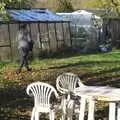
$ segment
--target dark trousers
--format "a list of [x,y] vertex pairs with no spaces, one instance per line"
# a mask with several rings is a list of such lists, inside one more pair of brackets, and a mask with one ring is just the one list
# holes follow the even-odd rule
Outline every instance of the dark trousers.
[[20,47],[22,48],[19,48],[20,61],[20,65],[19,70],[20,72],[23,67],[24,65],[28,71],[29,69],[28,60],[29,50],[28,49],[23,47],[24,48]]

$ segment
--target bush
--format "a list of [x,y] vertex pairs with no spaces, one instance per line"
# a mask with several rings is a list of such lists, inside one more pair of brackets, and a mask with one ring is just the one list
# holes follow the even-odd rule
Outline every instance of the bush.
[[85,47],[86,40],[89,39],[90,36],[88,30],[87,30],[83,27],[78,26],[76,27],[72,26],[71,29],[71,36],[73,39],[72,38],[73,41],[72,42],[75,48],[76,49],[80,51]]
[[97,52],[99,48],[98,46],[98,42],[95,40],[87,40],[85,44],[85,46],[83,50],[84,53],[90,53]]
[[74,10],[72,5],[71,0],[58,0],[58,7],[56,11],[59,12],[72,12]]

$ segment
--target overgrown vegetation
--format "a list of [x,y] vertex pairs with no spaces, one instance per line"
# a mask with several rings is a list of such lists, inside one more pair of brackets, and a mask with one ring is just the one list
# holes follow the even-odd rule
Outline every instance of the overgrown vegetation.
[[103,15],[108,16],[120,16],[120,1],[118,0],[91,0],[89,1],[83,2],[82,6],[86,7],[84,8],[95,9],[104,9],[105,11],[103,14]]
[[[115,15],[120,16],[120,1],[118,0],[71,0],[71,4],[74,9],[97,9],[104,10],[104,12],[100,12],[100,14],[107,16],[114,16],[115,18]],[[46,1],[41,1],[36,3],[35,6],[38,7],[44,7],[54,10],[52,11],[56,11],[56,10],[58,7],[58,0],[50,0]],[[64,6],[66,5],[61,3],[59,3]],[[64,0],[59,0],[62,1],[66,1]]]
[[[114,50],[114,51],[107,53],[87,54],[72,53],[72,52],[68,54],[61,54],[55,57],[51,58],[46,58],[32,61],[31,66],[33,68],[32,72],[28,72],[24,69],[21,74],[17,75],[16,70],[18,66],[18,64],[14,63],[1,63],[0,72],[0,97],[1,95],[0,104],[0,118],[2,118],[2,120],[14,120],[18,119],[22,120],[26,120],[30,119],[30,116],[33,104],[33,99],[29,98],[26,94],[26,88],[29,83],[37,81],[41,81],[46,82],[55,86],[55,82],[58,75],[65,72],[72,72],[78,75],[81,79],[84,84],[89,85],[97,85],[101,86],[103,85],[107,85],[115,87],[120,87],[120,57],[120,51],[118,50]],[[98,118],[107,116],[107,111],[108,107],[106,103],[100,102],[98,102],[96,108],[97,112],[98,112],[96,118],[98,120]],[[42,116],[41,116],[43,120],[44,120],[47,119]]]
[[59,12],[72,12],[74,9],[72,5],[71,0],[58,0],[58,7],[56,11]]
[[0,18],[1,16],[4,20],[8,21],[10,19],[7,13],[6,8],[8,9],[12,9],[12,8],[16,9],[17,7],[17,9],[26,8],[31,8],[33,6],[34,2],[31,0],[1,0],[0,3]]

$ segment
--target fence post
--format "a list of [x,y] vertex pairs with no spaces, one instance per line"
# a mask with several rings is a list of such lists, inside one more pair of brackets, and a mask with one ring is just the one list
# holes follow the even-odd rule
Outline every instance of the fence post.
[[49,30],[48,21],[47,23],[47,29],[48,35],[47,33],[48,41],[49,49],[49,53],[48,54],[50,55],[51,48],[50,45],[50,41]]
[[58,51],[58,43],[57,34],[56,23],[54,23],[54,27],[55,31],[56,43],[57,49]]
[[65,45],[65,35],[64,31],[63,22],[61,22],[63,35],[63,41]]
[[74,47],[72,45],[72,41],[71,32],[70,23],[69,21],[68,26],[69,30],[70,38],[71,47]]
[[42,51],[42,47],[41,34],[40,23],[36,24],[38,25],[38,31],[39,37],[38,35],[39,38],[38,39],[40,43],[41,52],[40,50],[41,53]]
[[13,60],[12,49],[11,39],[10,32],[10,27],[8,22],[8,30],[9,40],[9,44],[10,50],[11,62]]
[[[29,25],[29,29],[30,31],[29,30],[30,36],[31,40],[32,39],[31,26],[30,22],[28,25]],[[31,56],[30,56],[33,60],[34,53],[32,49]]]

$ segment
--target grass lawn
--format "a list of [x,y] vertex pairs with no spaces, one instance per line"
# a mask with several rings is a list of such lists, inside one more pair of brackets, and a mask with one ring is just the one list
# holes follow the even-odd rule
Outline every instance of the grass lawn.
[[[120,51],[118,50],[114,50],[111,52],[107,53],[87,54],[83,54],[75,53],[67,54],[60,55],[56,57],[40,59],[41,60],[35,60],[31,62],[31,67],[33,68],[32,72],[28,72],[24,69],[21,74],[17,75],[16,72],[18,65],[17,63],[1,62],[0,65],[0,97],[0,108],[1,106],[0,113],[0,118],[2,118],[2,120],[19,120],[17,119],[24,120],[29,120],[30,118],[30,112],[32,108],[33,102],[26,94],[25,90],[27,85],[32,82],[37,81],[42,81],[55,85],[55,83],[57,76],[64,72],[72,72],[76,74],[80,77],[82,82],[87,85],[97,85],[101,86],[103,85],[107,85],[115,87],[120,87]],[[100,109],[99,115],[106,116],[107,113],[106,110],[108,108],[106,103],[100,103],[96,105],[99,111]]]

